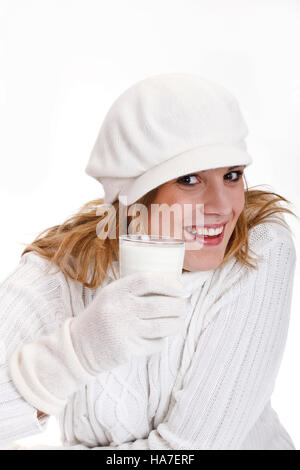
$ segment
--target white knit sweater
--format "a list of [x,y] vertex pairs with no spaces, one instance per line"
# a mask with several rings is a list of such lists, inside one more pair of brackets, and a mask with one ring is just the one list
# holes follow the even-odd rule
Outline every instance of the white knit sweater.
[[[268,222],[255,227],[250,231],[249,242],[251,250],[262,256],[257,270],[246,267],[233,258],[222,268],[211,271],[182,273],[182,281],[190,295],[190,306],[186,320],[186,328],[179,334],[168,338],[165,348],[159,353],[137,359],[100,375],[73,395],[59,418],[63,446],[73,449],[150,449],[281,450],[295,450],[294,444],[271,405],[271,398],[286,344],[290,315],[296,257],[295,245],[289,231],[276,223]],[[5,448],[16,440],[43,431],[49,418],[37,419],[36,409],[23,399],[15,387],[8,372],[7,361],[14,349],[22,344],[36,340],[40,335],[50,333],[61,325],[67,317],[80,315],[97,292],[69,279],[60,270],[56,273],[44,271],[49,262],[31,252],[22,257],[19,264],[0,285],[0,447]],[[109,269],[103,286],[115,279]],[[195,305],[200,306],[200,313],[195,314]],[[118,274],[118,264],[114,261],[114,267]]]

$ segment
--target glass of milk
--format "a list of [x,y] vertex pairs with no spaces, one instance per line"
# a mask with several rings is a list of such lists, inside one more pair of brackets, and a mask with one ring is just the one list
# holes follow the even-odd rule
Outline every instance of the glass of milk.
[[168,237],[158,236],[143,234],[128,234],[119,236],[119,268],[121,277],[137,272],[146,271],[163,272],[180,279],[181,277],[185,252],[185,240]]

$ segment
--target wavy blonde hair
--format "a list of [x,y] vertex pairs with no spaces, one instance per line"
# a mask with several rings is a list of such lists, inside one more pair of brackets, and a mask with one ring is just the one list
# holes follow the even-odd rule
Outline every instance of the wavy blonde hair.
[[[97,215],[99,206],[103,205],[105,199],[101,198],[87,202],[73,215],[60,225],[53,226],[40,232],[31,244],[22,244],[26,246],[21,256],[28,252],[33,251],[56,266],[67,276],[73,280],[83,283],[86,287],[94,289],[103,283],[109,265],[116,280],[116,276],[112,264],[113,259],[119,260],[119,200],[115,201],[109,209],[101,215]],[[248,188],[246,182],[245,197],[245,204],[227,245],[222,263],[217,267],[219,268],[234,256],[243,264],[255,269],[258,268],[250,261],[258,261],[249,254],[248,233],[251,228],[266,221],[276,222],[284,226],[292,232],[284,217],[284,212],[299,218],[294,212],[281,204],[283,202],[291,204],[286,198],[274,192]],[[158,187],[150,191],[134,204],[142,204],[149,208],[157,193]],[[109,232],[106,228],[111,221],[114,225],[116,232],[115,239],[107,236]],[[127,215],[127,228],[135,217]],[[102,224],[100,232],[101,220],[107,221],[106,225]],[[141,233],[145,233],[142,228]]]

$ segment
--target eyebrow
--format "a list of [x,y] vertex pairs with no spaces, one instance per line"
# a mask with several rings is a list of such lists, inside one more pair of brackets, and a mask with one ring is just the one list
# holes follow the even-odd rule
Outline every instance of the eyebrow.
[[[235,166],[228,167],[227,171],[233,170],[233,169],[241,167],[243,167],[244,169],[245,165],[237,165]],[[208,171],[210,170],[201,170],[203,171],[195,172],[196,173],[203,173]],[[190,173],[190,175],[194,174],[195,173]],[[187,174],[186,176],[188,176]]]
[[228,170],[230,170],[241,167],[244,167],[246,165],[237,165],[235,166],[229,167]]
[[[228,171],[231,170],[236,169],[234,168],[238,168],[243,166],[245,165],[238,165],[234,166],[228,167]],[[200,172],[205,172],[209,170],[204,170]]]

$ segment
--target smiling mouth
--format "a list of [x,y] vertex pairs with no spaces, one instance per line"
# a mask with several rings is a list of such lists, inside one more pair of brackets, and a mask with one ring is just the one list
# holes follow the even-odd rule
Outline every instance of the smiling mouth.
[[185,227],[185,231],[195,236],[201,237],[205,239],[211,239],[220,237],[222,233],[223,233],[225,229],[226,223],[216,228],[209,228],[203,227],[189,226]]

